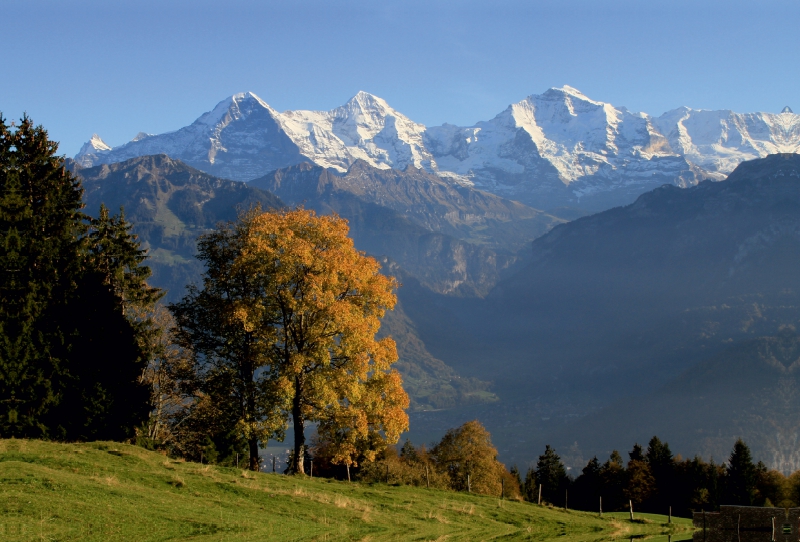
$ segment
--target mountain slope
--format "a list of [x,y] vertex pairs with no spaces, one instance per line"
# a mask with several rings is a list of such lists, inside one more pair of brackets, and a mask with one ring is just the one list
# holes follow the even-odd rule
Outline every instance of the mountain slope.
[[[536,209],[477,190],[454,185],[422,170],[408,167],[403,171],[376,169],[360,159],[343,174],[304,164],[271,173],[248,183],[282,195],[285,200],[293,203],[320,200],[335,192],[349,193],[364,201],[386,207],[395,211],[424,228],[492,247],[515,252],[556,225],[564,221]],[[516,235],[508,235],[515,229],[520,232]]]
[[[274,195],[248,184],[216,178],[163,155],[134,158],[124,162],[84,169],[73,164],[73,169],[82,179],[88,213],[95,215],[100,204],[105,203],[114,213],[123,205],[126,217],[150,253],[147,263],[153,270],[152,284],[167,290],[167,301],[176,301],[183,296],[185,286],[191,282],[199,283],[203,265],[195,259],[197,237],[211,230],[218,222],[237,219],[237,211],[259,203],[264,209],[284,207],[284,203]],[[486,382],[462,377],[450,367],[430,354],[418,336],[415,324],[404,314],[402,301],[395,311],[389,313],[380,332],[397,338],[400,359],[396,367],[404,376],[406,389],[412,397],[412,409],[441,408],[495,399]],[[384,260],[386,270],[408,282],[412,280],[395,264]]]
[[494,285],[504,271],[518,260],[517,253],[526,249],[530,242],[563,220],[515,202],[470,188],[456,186],[435,176],[409,166],[405,171],[378,169],[358,160],[344,174],[317,166],[302,164],[273,172],[248,184],[275,193],[289,204],[303,204],[322,212],[336,212],[350,221],[352,235],[361,249],[377,255],[389,256],[436,292],[481,295]]
[[[405,305],[429,351],[465,376],[492,380],[500,401],[476,413],[495,435],[507,435],[497,442],[507,462],[536,456],[546,443],[573,444],[579,428],[568,443],[562,427],[623,397],[650,394],[695,364],[739,342],[777,333],[784,326],[800,326],[800,161],[799,155],[785,154],[742,163],[725,182],[704,182],[687,190],[667,185],[639,197],[635,203],[560,225],[533,242],[532,262],[499,283],[486,299],[453,299],[435,295]],[[579,438],[578,445],[591,457],[598,443]],[[520,424],[528,428],[525,436],[518,436]],[[701,449],[699,440],[696,448],[683,449],[690,454]]]
[[[519,329],[538,321],[547,330],[565,324],[608,345],[610,357],[614,343],[626,335],[661,336],[661,331],[681,330],[679,344],[720,345],[728,339],[776,330],[763,312],[793,307],[800,288],[800,276],[795,272],[800,259],[800,156],[784,154],[744,163],[723,183],[705,182],[686,191],[667,185],[640,197],[634,204],[581,219],[561,226],[534,242],[533,262],[524,270],[500,284],[492,294],[492,303],[507,315],[515,315],[514,327]],[[596,370],[598,354],[594,344],[595,354],[571,367],[575,369]],[[762,307],[759,318],[753,316],[754,307]],[[717,307],[723,314],[711,315],[711,307]],[[614,363],[622,366],[623,354]]]
[[[627,398],[585,419],[554,436],[554,442],[572,444],[578,434],[578,446],[589,446],[609,452],[621,443],[646,442],[654,434],[669,442],[673,451],[688,454],[698,453],[719,461],[726,459],[736,438],[744,438],[757,458],[788,475],[800,468],[800,456],[797,439],[800,428],[796,413],[800,407],[800,339],[792,328],[784,328],[779,334],[745,341],[735,345],[701,362],[650,396],[635,399]],[[628,408],[632,402],[636,408]]]
[[168,299],[174,301],[183,295],[183,288],[188,281],[199,279],[203,266],[194,258],[196,237],[210,230],[217,222],[233,220],[237,217],[237,209],[259,204],[266,209],[283,207],[283,203],[274,195],[242,183],[217,178],[164,155],[137,157],[124,162],[87,168],[73,168],[82,180],[87,213],[94,215],[102,202],[114,213],[124,206],[126,219],[134,225],[134,230],[149,250],[148,264],[153,270],[153,283],[168,290]]

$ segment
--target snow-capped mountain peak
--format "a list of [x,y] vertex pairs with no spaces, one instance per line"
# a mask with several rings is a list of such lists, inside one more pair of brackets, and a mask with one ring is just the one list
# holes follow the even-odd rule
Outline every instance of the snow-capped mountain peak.
[[94,133],[90,139],[81,148],[75,157],[75,161],[80,165],[85,167],[89,167],[95,163],[102,154],[110,152],[113,148],[102,140],[98,134]]
[[417,167],[463,185],[470,185],[541,208],[571,205],[588,209],[600,209],[631,202],[638,195],[665,182],[687,187],[706,178],[722,179],[742,161],[778,152],[800,151],[800,117],[787,108],[780,113],[735,113],[729,110],[709,111],[681,107],[655,117],[589,98],[579,90],[567,85],[531,95],[509,106],[493,118],[464,128],[447,124],[427,128],[392,108],[385,100],[362,90],[342,105],[329,111],[290,110],[279,113],[252,92],[236,94],[222,101],[191,125],[169,133],[144,137],[140,135],[127,144],[112,149],[96,136],[82,148],[75,160],[85,166],[120,161],[139,155],[164,153],[215,175],[247,181],[275,169],[307,161],[345,173],[358,159],[378,169]]
[[364,111],[378,109],[385,111],[390,111],[395,114],[397,113],[394,109],[390,107],[386,101],[379,97],[364,91],[360,91],[349,100],[344,105],[336,109],[349,109],[353,110],[358,108]]
[[298,146],[302,154],[315,163],[344,172],[357,160],[363,160],[374,167],[403,169],[409,165],[419,168],[433,169],[432,159],[424,144],[422,136],[426,126],[414,122],[394,109],[383,99],[361,90],[343,105],[330,111],[287,111],[280,114],[280,122],[287,134]]
[[86,145],[88,145],[95,150],[100,151],[108,151],[113,148],[107,144],[102,140],[98,134],[94,133],[89,141]]
[[565,85],[561,87],[552,87],[542,94],[541,97],[557,95],[558,96],[570,96],[583,101],[591,102],[595,104],[601,104],[604,102],[596,102],[588,97],[579,90],[568,85]]
[[220,124],[227,124],[234,120],[246,119],[253,111],[266,110],[273,114],[277,113],[265,102],[255,94],[251,92],[235,94],[219,102],[212,111],[206,113],[197,119],[194,123],[199,123],[209,126],[214,126]]

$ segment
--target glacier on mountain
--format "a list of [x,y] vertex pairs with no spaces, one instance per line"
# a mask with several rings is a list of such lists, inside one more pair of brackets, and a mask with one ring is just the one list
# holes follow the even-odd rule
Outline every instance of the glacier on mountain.
[[789,110],[778,114],[698,110],[682,107],[656,117],[593,100],[568,85],[524,98],[489,120],[467,127],[448,125],[427,128],[393,109],[382,99],[361,91],[345,104],[330,111],[276,111],[253,93],[240,93],[224,100],[189,126],[162,135],[138,134],[132,141],[112,149],[95,134],[74,159],[83,166],[112,163],[147,154],[166,154],[217,176],[246,181],[277,169],[307,161],[344,173],[359,159],[378,169],[416,167],[461,185],[472,186],[540,208],[572,206],[598,210],[631,202],[640,194],[666,182],[689,187],[704,179],[722,179],[742,161],[780,152],[795,153],[800,149],[800,117]]
[[344,173],[356,160],[363,160],[380,169],[404,169],[409,165],[430,171],[433,166],[432,157],[423,143],[424,125],[416,123],[392,108],[382,99],[365,92],[361,91],[344,105],[328,112],[298,110],[285,112],[279,116],[282,127],[299,148],[301,153],[317,165],[334,168]]

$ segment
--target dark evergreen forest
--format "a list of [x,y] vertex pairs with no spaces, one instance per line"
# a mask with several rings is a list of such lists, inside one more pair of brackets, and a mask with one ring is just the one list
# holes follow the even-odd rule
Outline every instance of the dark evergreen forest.
[[102,206],[94,218],[83,212],[81,182],[65,169],[63,158],[56,155],[58,144],[48,139],[47,132],[25,116],[18,124],[0,119],[0,437],[46,438],[68,440],[129,439],[150,414],[150,392],[140,379],[149,357],[146,337],[155,330],[146,312],[160,298],[160,292],[146,284],[150,271],[143,263],[145,256],[122,213],[113,216]]

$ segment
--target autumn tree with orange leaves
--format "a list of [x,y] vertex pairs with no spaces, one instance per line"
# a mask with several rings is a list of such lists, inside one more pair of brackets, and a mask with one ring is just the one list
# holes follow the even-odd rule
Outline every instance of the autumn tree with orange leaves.
[[[261,213],[259,209],[243,214],[239,221],[203,238],[200,244],[201,255],[209,267],[203,291],[193,290],[181,303],[171,306],[188,346],[200,354],[209,376],[230,383],[230,399],[236,403],[228,424],[236,424],[251,449],[251,468],[256,468],[255,443],[283,433],[275,424],[274,412],[281,411],[284,426],[290,417],[294,430],[294,447],[290,463],[291,471],[304,474],[306,449],[305,428],[309,422],[316,423],[320,438],[326,440],[334,462],[349,466],[374,459],[376,452],[397,441],[408,425],[407,409],[409,402],[398,372],[391,367],[398,357],[392,338],[375,339],[382,316],[396,304],[396,280],[381,274],[378,262],[355,249],[345,220],[335,216],[318,216],[311,210],[298,209]],[[224,392],[216,392],[214,402],[224,400]]]
[[335,463],[351,466],[362,460],[372,460],[378,450],[398,441],[400,434],[408,428],[407,408],[409,403],[398,372],[391,367],[397,359],[396,345],[391,338],[375,339],[382,316],[396,304],[396,279],[381,274],[379,262],[356,249],[348,235],[347,221],[337,216],[318,216],[311,210],[297,209],[248,215],[247,237],[234,267],[243,270],[257,282],[264,296],[241,303],[239,317],[246,328],[272,330],[270,377],[282,392],[294,431],[294,447],[291,459],[291,470],[304,474],[305,429],[307,422],[316,422],[319,436],[328,442]]

